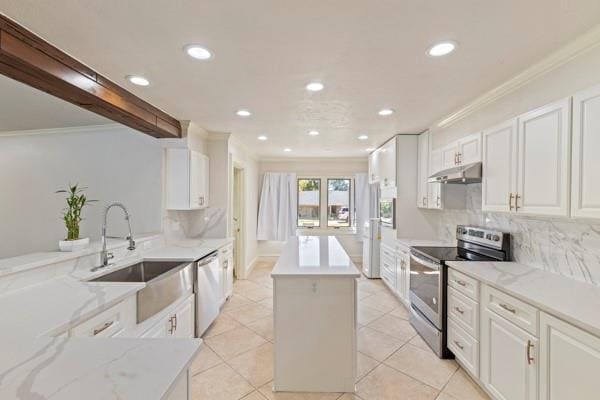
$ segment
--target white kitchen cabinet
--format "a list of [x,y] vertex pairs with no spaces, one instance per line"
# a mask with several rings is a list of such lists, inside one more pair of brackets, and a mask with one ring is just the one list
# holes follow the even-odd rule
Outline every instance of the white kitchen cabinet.
[[430,143],[430,135],[428,131],[418,136],[418,151],[417,188],[417,207],[422,208],[428,208],[429,200],[429,194],[428,183],[430,159],[429,155]]
[[396,254],[396,292],[403,302],[408,305],[410,301],[409,299],[410,279],[410,256],[408,250],[398,248]]
[[441,149],[442,169],[452,168],[458,165],[457,150],[457,146],[455,142],[451,144],[446,146]]
[[382,188],[396,188],[396,137],[389,140],[382,146],[378,149],[379,155],[378,164],[379,166],[380,184]]
[[170,337],[179,338],[193,338],[195,335],[195,296],[192,294],[185,300],[174,307],[161,318],[141,336],[145,338],[166,338]]
[[164,399],[165,400],[187,400],[191,398],[190,393],[190,384],[191,380],[190,369],[183,371],[174,384],[173,384],[171,389]]
[[393,292],[397,292],[396,265],[396,260],[395,253],[394,249],[387,245],[381,242],[380,247],[380,271],[381,277],[383,281]]
[[233,259],[234,259],[233,254],[233,244],[229,244],[219,249],[219,260],[221,267],[223,276],[222,280],[222,284],[223,298],[226,299],[230,297],[233,293],[234,268]]
[[488,391],[498,400],[538,400],[538,339],[484,307],[482,312],[481,330],[480,379]]
[[127,334],[136,327],[136,317],[137,313],[136,308],[137,302],[135,296],[131,296],[118,304],[92,317],[71,329],[69,333],[70,337],[115,337]]
[[[428,183],[428,208],[433,209],[444,209],[443,198],[443,192],[441,183]],[[442,153],[439,151],[430,151],[430,162],[429,175],[439,171],[442,169]],[[431,148],[431,138],[430,140],[430,150]]]
[[184,148],[167,148],[166,153],[166,197],[167,209],[182,210],[202,209],[208,206],[209,192],[209,161],[208,157],[201,153]]
[[578,217],[600,218],[600,109],[600,85],[578,93],[573,98],[573,127],[572,150],[572,177],[571,200],[571,216]]
[[482,133],[476,133],[457,140],[457,155],[458,165],[464,165],[482,161],[482,156],[481,152],[482,146]]
[[512,211],[517,189],[517,137],[518,123],[516,118],[489,129],[483,131],[482,178],[482,211]]
[[592,335],[545,313],[541,313],[540,322],[540,354],[539,358],[540,372],[540,400],[598,399],[600,391],[600,382],[597,375],[600,370],[600,338]]
[[381,155],[379,148],[369,155],[368,162],[368,175],[370,184],[377,183],[380,181],[380,153]]
[[569,172],[571,125],[571,99],[567,98],[524,114],[518,117],[519,125],[517,192],[515,200],[515,207],[518,212],[533,214],[568,216],[569,212]]

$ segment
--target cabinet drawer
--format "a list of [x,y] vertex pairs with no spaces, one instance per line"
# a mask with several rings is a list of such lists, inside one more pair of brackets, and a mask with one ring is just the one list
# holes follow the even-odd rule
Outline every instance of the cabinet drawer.
[[393,273],[389,270],[385,268],[381,268],[381,275],[382,279],[390,288],[395,290],[396,288],[396,281],[395,274]]
[[125,330],[134,328],[136,324],[136,296],[131,296],[125,300],[110,309],[106,310],[71,329],[70,336],[87,337],[112,337],[120,334]]
[[229,244],[225,246],[224,246],[219,249],[219,258],[222,260],[224,260],[228,258],[233,256],[233,244]]
[[447,346],[454,354],[457,359],[462,363],[463,367],[469,371],[474,377],[479,377],[479,342],[464,331],[460,326],[450,319],[448,321],[447,342]]
[[538,326],[539,312],[536,308],[502,292],[486,285],[482,287],[482,303],[484,307],[497,314],[503,317],[514,324],[537,337],[538,335]]
[[459,272],[449,267],[448,272],[448,285],[468,297],[476,301],[479,301],[479,283],[477,280]]
[[479,337],[479,307],[478,303],[461,294],[454,288],[450,287],[448,290],[448,316],[471,336],[477,340]]

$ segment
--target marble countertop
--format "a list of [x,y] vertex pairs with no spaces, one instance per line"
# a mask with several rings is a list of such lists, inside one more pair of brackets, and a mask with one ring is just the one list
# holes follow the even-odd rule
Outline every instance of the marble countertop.
[[456,241],[441,240],[433,239],[420,239],[404,238],[400,238],[396,240],[398,243],[407,247],[420,246],[425,246],[448,247],[452,247],[456,246]]
[[[173,339],[50,337],[63,333],[89,318],[131,296],[144,287],[144,283],[112,283],[90,282],[86,280],[124,267],[140,260],[171,260],[194,261],[231,242],[231,239],[202,239],[169,243],[153,249],[142,249],[135,256],[120,260],[112,267],[93,273],[85,269],[16,290],[0,296],[0,321],[11,321],[0,328],[0,399],[81,399],[83,394],[86,399],[161,399],[181,372],[187,369],[203,343],[200,339]],[[27,262],[21,266],[12,259],[9,269],[22,271],[44,265],[41,260],[78,258],[73,254],[66,255],[58,254],[53,258],[47,254],[42,257],[36,256],[21,258]],[[92,249],[86,249],[79,257],[95,253]]]
[[360,272],[353,263],[348,255],[335,236],[300,236],[296,237],[290,237],[283,248],[280,256],[271,274],[272,277],[289,276],[326,276],[349,277],[360,277]]
[[536,268],[513,262],[447,262],[448,266],[471,277],[505,292],[546,312],[564,320],[600,337],[600,287],[590,284],[570,279]]

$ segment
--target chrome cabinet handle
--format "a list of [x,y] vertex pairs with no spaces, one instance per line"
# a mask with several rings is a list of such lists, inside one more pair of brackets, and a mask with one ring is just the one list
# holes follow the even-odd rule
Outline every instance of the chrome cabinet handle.
[[458,154],[458,164],[460,165],[462,162],[462,154],[460,151]]
[[178,324],[177,314],[176,314],[173,316],[174,320],[174,329],[176,332]]
[[515,211],[518,211],[519,207],[518,203],[521,198],[521,196],[517,193],[515,196],[515,207],[514,205]]
[[172,334],[173,334],[174,330],[175,330],[174,323],[174,316],[171,316],[169,319],[170,324],[169,333]]
[[534,364],[532,363],[536,360],[532,357],[531,353],[531,349],[535,346],[534,345],[529,339],[527,342],[527,361],[529,365]]
[[112,320],[105,323],[99,328],[93,330],[93,335],[95,336],[99,334],[109,328],[114,324],[114,320]]
[[459,307],[455,307],[455,309],[458,313],[463,314],[464,314],[464,310],[460,309]]
[[457,345],[455,346],[459,347],[462,351],[464,348],[464,347],[460,342],[456,341],[453,342]]
[[455,282],[461,286],[465,287],[467,285],[466,282],[465,282],[461,280],[455,280]]
[[441,208],[441,196],[437,196],[436,206],[439,208]]
[[514,195],[511,191],[511,193],[509,193],[509,211],[512,211],[513,207],[513,203]]
[[505,304],[501,303],[500,302],[499,306],[509,312],[516,314],[516,309],[512,308]]

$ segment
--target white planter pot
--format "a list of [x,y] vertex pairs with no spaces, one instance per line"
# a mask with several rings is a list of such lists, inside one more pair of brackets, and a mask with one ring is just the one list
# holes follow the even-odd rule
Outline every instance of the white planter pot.
[[59,241],[59,247],[61,251],[66,252],[71,252],[81,250],[87,248],[89,245],[90,241],[89,237],[76,240],[63,240]]

